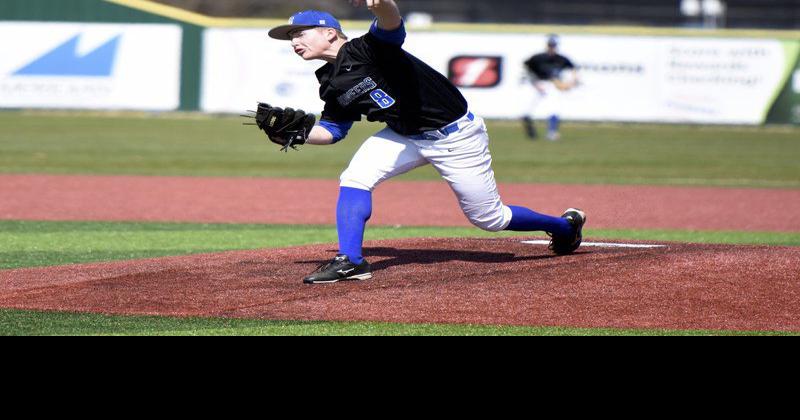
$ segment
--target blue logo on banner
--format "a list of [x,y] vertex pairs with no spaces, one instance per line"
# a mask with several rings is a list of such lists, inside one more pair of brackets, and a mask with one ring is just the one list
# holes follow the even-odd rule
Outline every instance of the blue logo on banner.
[[14,73],[15,76],[39,76],[84,77],[111,77],[114,61],[116,56],[121,35],[115,37],[96,49],[83,56],[78,55],[77,50],[81,35],[79,34]]

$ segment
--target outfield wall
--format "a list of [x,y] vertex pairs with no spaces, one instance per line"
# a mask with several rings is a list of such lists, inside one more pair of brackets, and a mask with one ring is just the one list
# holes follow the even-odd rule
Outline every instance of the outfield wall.
[[[773,39],[654,37],[594,35],[563,35],[561,50],[580,67],[580,87],[562,96],[560,107],[566,120],[762,125],[780,94],[787,86],[797,94],[800,72],[796,71],[800,43]],[[201,108],[210,112],[236,112],[260,100],[319,112],[322,108],[314,72],[321,64],[302,62],[286,43],[264,39],[264,30],[213,28],[205,31]],[[524,61],[545,46],[546,34],[454,33],[413,33],[409,35],[405,48],[447,76],[461,88],[474,112],[489,118],[517,118],[525,113],[535,96],[523,66]],[[800,106],[788,100],[785,106]]]
[[181,26],[166,24],[40,23],[15,22],[0,24],[0,39],[20,39],[25,41],[4,43],[0,48],[0,53],[4,58],[0,63],[0,74],[6,75],[0,82],[0,107],[16,108],[102,109],[137,109],[159,111],[171,111],[180,108],[181,49],[182,31]]
[[[319,112],[321,108],[314,72],[320,63],[305,63],[294,55],[287,43],[267,39],[266,30],[282,21],[215,19],[140,0],[57,0],[53,8],[42,7],[50,0],[6,0],[0,7],[0,37],[16,41],[0,44],[0,108],[130,109],[160,111],[183,110],[235,113],[252,107],[257,100]],[[646,28],[547,27],[516,25],[442,25],[425,30],[411,30],[405,48],[448,76],[462,89],[474,112],[490,118],[519,118],[530,104],[533,90],[524,78],[523,61],[541,50],[548,32],[562,33],[562,51],[580,66],[581,87],[564,96],[560,107],[566,120],[757,125],[767,123],[800,124],[800,37],[795,32],[670,30]],[[350,36],[363,35],[368,23],[343,23]]]
[[[83,109],[177,110],[192,111],[199,109],[201,47],[202,30],[208,23],[187,13],[146,1],[134,0],[0,0],[0,29],[6,37],[0,43],[0,85],[6,89],[0,93],[3,98],[0,108],[60,108]],[[164,98],[155,98],[150,103],[144,98],[156,85],[165,86],[174,78],[173,69],[157,62],[162,60],[172,61],[179,60],[179,97],[177,106],[166,106]],[[136,25],[164,25],[180,30],[179,44],[175,46],[172,38],[165,39],[165,45],[141,31],[132,30]],[[19,74],[19,71],[37,61],[50,59],[50,70],[32,74]],[[101,63],[91,62],[99,56],[114,63],[110,76],[100,71]],[[154,52],[151,57],[134,53],[135,45],[141,45]],[[124,72],[148,74],[149,83],[142,78],[124,76]],[[125,64],[130,57],[137,58],[131,69],[124,69],[117,63]],[[101,47],[117,38],[116,43],[98,51],[93,47]],[[67,24],[72,29],[59,29],[57,24]],[[157,67],[165,69],[159,72],[147,67]],[[168,53],[171,57],[165,58],[161,53]],[[77,37],[74,45],[68,42]],[[93,71],[85,68],[97,66]],[[26,29],[16,25],[25,24]]]

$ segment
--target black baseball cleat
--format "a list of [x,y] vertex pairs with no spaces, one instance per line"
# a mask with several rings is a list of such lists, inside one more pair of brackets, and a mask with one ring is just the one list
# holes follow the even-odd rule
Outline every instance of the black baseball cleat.
[[576,251],[580,246],[582,242],[582,231],[587,219],[585,212],[579,209],[570,208],[561,217],[567,219],[574,229],[574,234],[566,236],[555,235],[551,235],[552,239],[549,248],[558,255],[569,255]]
[[372,269],[369,263],[365,260],[359,265],[352,263],[347,255],[337,255],[332,262],[321,265],[314,273],[304,279],[304,284],[328,284],[348,280],[367,280],[372,278]]

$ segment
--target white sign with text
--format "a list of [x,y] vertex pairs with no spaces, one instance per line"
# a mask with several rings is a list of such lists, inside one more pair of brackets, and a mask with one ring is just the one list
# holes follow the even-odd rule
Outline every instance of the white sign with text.
[[[737,39],[567,35],[561,37],[561,53],[569,57],[579,68],[580,87],[564,94],[560,101],[562,117],[568,120],[737,124],[761,124],[784,81],[788,58],[780,41],[765,39]],[[237,29],[208,29],[205,34],[202,110],[214,112],[237,112],[252,108],[257,101],[321,112],[322,104],[318,97],[318,84],[314,73],[324,62],[305,62],[294,54],[288,43],[269,39],[265,30]],[[473,112],[487,118],[517,118],[524,114],[534,92],[523,65],[529,57],[544,50],[546,34],[415,33],[411,31],[406,39],[405,49],[460,84]]]
[[121,110],[146,110],[165,111],[178,109],[180,100],[180,79],[182,30],[179,25],[0,22],[0,38],[7,41],[0,43],[0,107],[15,108],[110,109]]

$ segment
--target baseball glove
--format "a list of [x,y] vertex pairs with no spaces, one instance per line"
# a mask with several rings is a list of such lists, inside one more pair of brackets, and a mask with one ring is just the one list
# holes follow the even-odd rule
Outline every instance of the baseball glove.
[[297,150],[296,146],[305,144],[312,129],[316,122],[316,117],[301,110],[297,110],[290,108],[284,108],[273,107],[268,104],[263,103],[259,103],[257,111],[249,111],[254,113],[255,122],[259,129],[263,130],[271,141],[276,144],[282,146],[281,151],[288,152],[289,148]]

